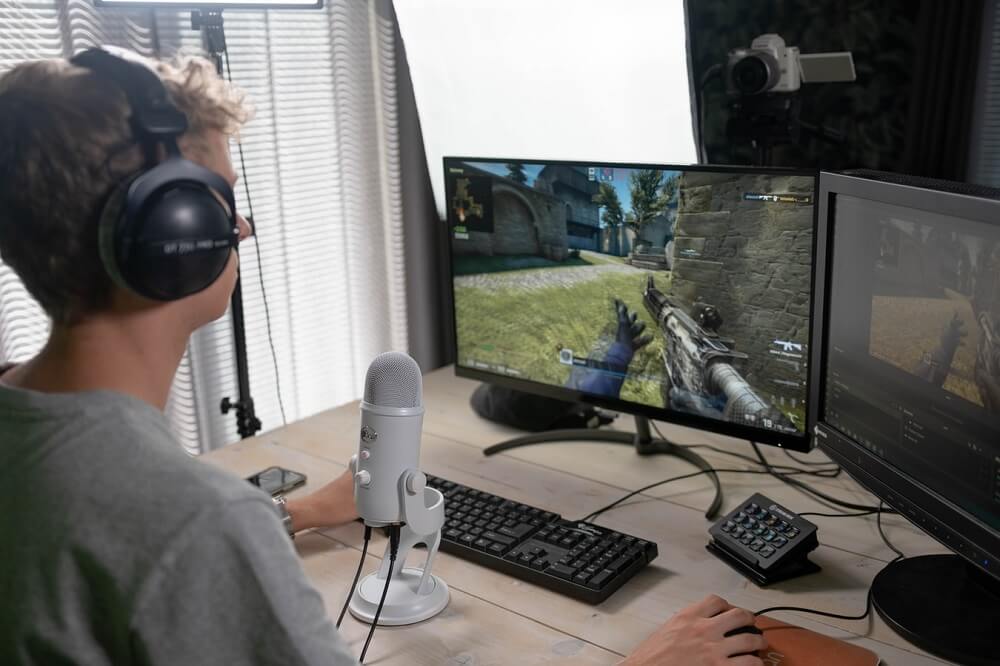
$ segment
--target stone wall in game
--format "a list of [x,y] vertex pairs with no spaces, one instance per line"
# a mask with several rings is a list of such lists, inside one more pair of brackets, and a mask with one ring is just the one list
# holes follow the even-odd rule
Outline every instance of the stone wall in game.
[[809,205],[743,201],[744,192],[813,194],[813,178],[797,176],[751,176],[736,174],[688,172],[681,176],[673,256],[672,292],[688,307],[698,299],[716,306],[725,320],[718,333],[737,342],[734,348],[751,356],[745,367],[745,379],[780,408],[795,408],[791,401],[803,395],[801,390],[779,383],[801,380],[792,363],[774,363],[773,339],[807,342],[811,279],[813,208]]

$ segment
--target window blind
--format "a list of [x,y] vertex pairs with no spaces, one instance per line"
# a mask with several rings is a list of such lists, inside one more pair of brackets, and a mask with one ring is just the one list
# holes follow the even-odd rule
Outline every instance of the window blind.
[[[252,199],[260,261],[250,238],[241,245],[240,259],[251,392],[265,431],[281,425],[277,377],[288,419],[300,418],[360,397],[368,361],[386,348],[406,350],[406,319],[394,60],[395,27],[389,2],[360,3],[349,0],[328,0],[323,10],[226,12],[224,18],[233,81],[248,94],[256,114],[240,135],[248,174],[237,185],[237,206],[248,216],[247,185]],[[114,43],[148,54],[200,49],[200,35],[190,29],[190,15],[174,11],[96,9],[85,1],[0,3],[0,72],[27,58],[67,56],[91,44]],[[192,453],[214,448],[237,439],[234,416],[218,413],[222,397],[237,397],[230,313],[195,333],[177,373],[166,412],[180,441]],[[46,338],[47,322],[11,271],[0,265],[0,358],[23,360],[34,354]],[[276,363],[272,357],[264,300],[266,294]],[[239,154],[233,149],[234,164],[239,172]]]

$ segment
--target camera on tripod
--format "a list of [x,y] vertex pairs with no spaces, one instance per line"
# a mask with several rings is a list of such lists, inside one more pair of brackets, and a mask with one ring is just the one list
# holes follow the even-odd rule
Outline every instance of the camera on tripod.
[[772,147],[782,144],[798,144],[803,131],[830,143],[843,143],[844,135],[823,126],[814,126],[800,120],[801,102],[799,91],[803,83],[851,82],[856,79],[852,54],[848,52],[801,54],[798,47],[787,46],[781,35],[770,33],[755,37],[749,49],[738,48],[730,51],[723,69],[725,86],[729,99],[730,116],[727,125],[727,137],[734,143],[748,143],[753,147],[755,165],[770,165],[772,161]]
[[785,41],[779,34],[763,34],[754,39],[749,49],[735,49],[729,52],[725,72],[726,91],[733,96],[742,96],[769,93],[792,93],[798,91],[802,83],[813,83],[854,81],[856,76],[851,52],[834,52],[810,54],[801,54],[798,47],[786,45]]

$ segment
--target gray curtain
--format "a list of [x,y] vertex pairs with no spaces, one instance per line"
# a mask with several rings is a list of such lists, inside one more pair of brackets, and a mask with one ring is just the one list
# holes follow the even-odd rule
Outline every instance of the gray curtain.
[[380,3],[380,11],[392,12],[392,23],[396,26],[395,37],[396,73],[399,131],[400,173],[402,196],[408,333],[410,353],[425,372],[453,362],[453,329],[446,225],[438,216],[434,202],[421,128],[403,42],[391,3]]

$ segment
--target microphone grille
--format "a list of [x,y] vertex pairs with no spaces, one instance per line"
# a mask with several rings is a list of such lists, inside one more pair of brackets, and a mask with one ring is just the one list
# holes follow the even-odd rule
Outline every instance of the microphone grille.
[[418,407],[422,405],[422,379],[419,366],[410,356],[401,352],[386,352],[376,357],[369,366],[366,376],[364,399],[367,403],[378,406],[408,408]]

